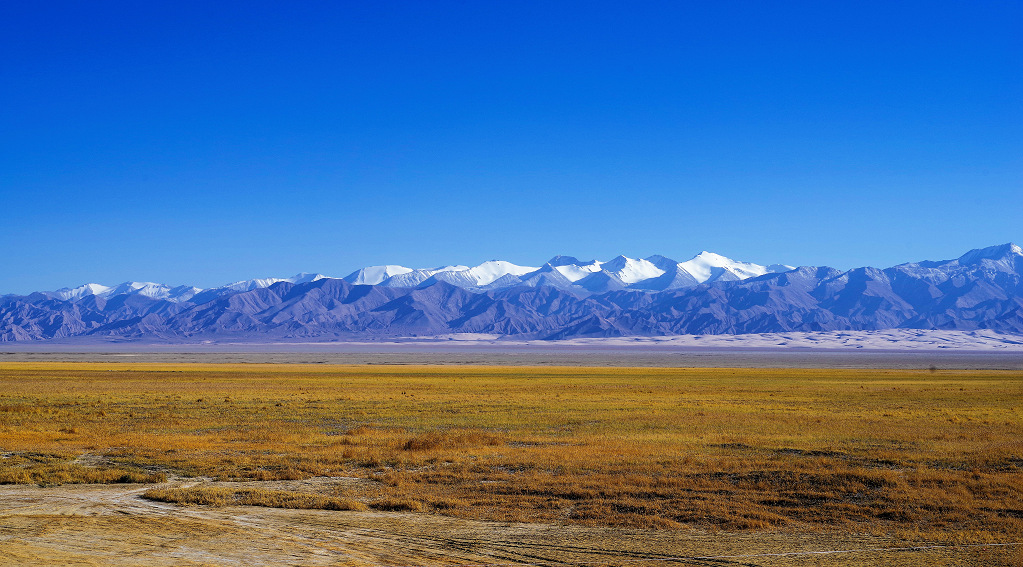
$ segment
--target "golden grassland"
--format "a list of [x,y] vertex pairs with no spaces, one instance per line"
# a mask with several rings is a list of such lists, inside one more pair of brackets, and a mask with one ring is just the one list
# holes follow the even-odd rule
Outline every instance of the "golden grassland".
[[326,493],[223,486],[160,487],[149,490],[149,498],[192,504],[238,504],[298,508],[408,510],[468,518],[637,527],[743,529],[811,529],[893,533],[939,542],[1018,541],[1023,531],[1023,373],[1007,371],[602,368],[52,363],[0,363],[0,483],[161,482],[164,474],[238,481],[277,481],[329,476],[366,479]]
[[179,503],[217,506],[236,505],[258,506],[278,508],[303,509],[317,509],[347,511],[362,511],[368,508],[363,502],[347,498],[278,490],[255,488],[244,488],[236,489],[221,487],[204,487],[200,489],[180,488],[157,488],[147,491],[146,496],[153,500]]

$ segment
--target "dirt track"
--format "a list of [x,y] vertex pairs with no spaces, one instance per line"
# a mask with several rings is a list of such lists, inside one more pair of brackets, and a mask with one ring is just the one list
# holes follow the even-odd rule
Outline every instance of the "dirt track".
[[[616,530],[570,526],[477,522],[423,514],[274,509],[249,507],[186,507],[149,501],[139,495],[150,486],[133,485],[54,487],[0,486],[0,563],[7,565],[448,565],[669,565],[878,565],[1011,565],[1021,557],[1017,547],[920,549],[909,551],[883,551],[908,544],[877,537],[790,533],[744,534],[673,531]],[[812,552],[862,550],[848,553],[820,554]],[[759,554],[802,553],[779,556]]]

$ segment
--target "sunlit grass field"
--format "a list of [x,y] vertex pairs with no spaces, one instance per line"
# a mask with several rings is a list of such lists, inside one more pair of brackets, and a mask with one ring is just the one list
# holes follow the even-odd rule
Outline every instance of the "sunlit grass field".
[[151,498],[187,503],[418,511],[470,518],[656,528],[751,529],[811,529],[893,533],[941,542],[1018,541],[1023,531],[1023,372],[991,371],[833,370],[384,366],[41,363],[0,363],[0,483],[160,482],[170,475],[238,481],[270,481],[329,476],[367,479],[327,495],[245,487],[158,487],[149,492]]

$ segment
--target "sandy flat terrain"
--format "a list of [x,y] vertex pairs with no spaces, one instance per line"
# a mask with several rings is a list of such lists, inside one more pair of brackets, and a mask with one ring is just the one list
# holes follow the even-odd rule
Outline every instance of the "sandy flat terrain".
[[662,337],[597,338],[556,341],[517,341],[486,335],[466,335],[350,342],[282,342],[266,343],[219,341],[182,342],[106,341],[79,338],[52,341],[7,343],[0,345],[0,361],[80,361],[300,363],[351,364],[452,364],[684,367],[855,368],[1019,369],[1023,369],[1023,340],[1021,336],[985,331],[890,330],[886,331],[840,331],[816,333],[774,333],[743,335],[691,335]]
[[976,547],[928,546],[926,542],[898,541],[887,537],[788,532],[735,534],[724,532],[631,530],[469,521],[425,514],[274,509],[251,507],[185,507],[145,500],[139,496],[148,487],[139,485],[70,487],[0,486],[0,561],[5,565],[361,565],[385,566],[440,565],[840,565],[1010,565],[1020,557],[1016,546]]
[[695,349],[678,352],[637,352],[606,349],[598,352],[565,350],[549,351],[526,351],[444,350],[433,352],[323,352],[319,353],[259,351],[189,352],[70,352],[0,353],[0,361],[202,363],[255,363],[373,365],[468,365],[640,367],[749,368],[852,368],[901,369],[982,369],[1023,370],[1023,354],[979,352],[883,352],[783,351],[736,349]]

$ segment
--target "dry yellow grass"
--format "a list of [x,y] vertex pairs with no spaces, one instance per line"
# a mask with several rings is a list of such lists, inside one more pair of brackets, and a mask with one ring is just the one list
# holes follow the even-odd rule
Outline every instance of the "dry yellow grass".
[[234,488],[216,487],[158,488],[146,491],[145,497],[157,501],[216,506],[241,505],[294,509],[317,509],[347,511],[367,510],[367,506],[359,501],[343,497],[318,495],[298,492],[264,489],[232,489]]
[[89,484],[134,483],[156,483],[166,481],[167,477],[164,472],[150,472],[137,467],[91,465],[78,462],[74,454],[51,454],[31,452],[5,453],[0,461],[0,484],[38,484],[42,486],[74,483]]
[[[72,463],[85,453],[109,469],[252,480],[300,479],[315,476],[354,476],[373,480],[356,498],[377,509],[425,511],[470,518],[649,527],[699,526],[734,530],[790,527],[904,533],[910,538],[949,541],[1002,541],[1023,536],[1023,372],[941,371],[435,367],[4,363],[0,365],[0,482],[71,482],[88,480],[93,467]],[[32,454],[44,454],[70,466],[63,477],[40,481],[42,469],[30,462]],[[201,498],[199,486],[192,492],[165,493],[163,499],[185,502]],[[231,502],[250,497],[234,491]]]

